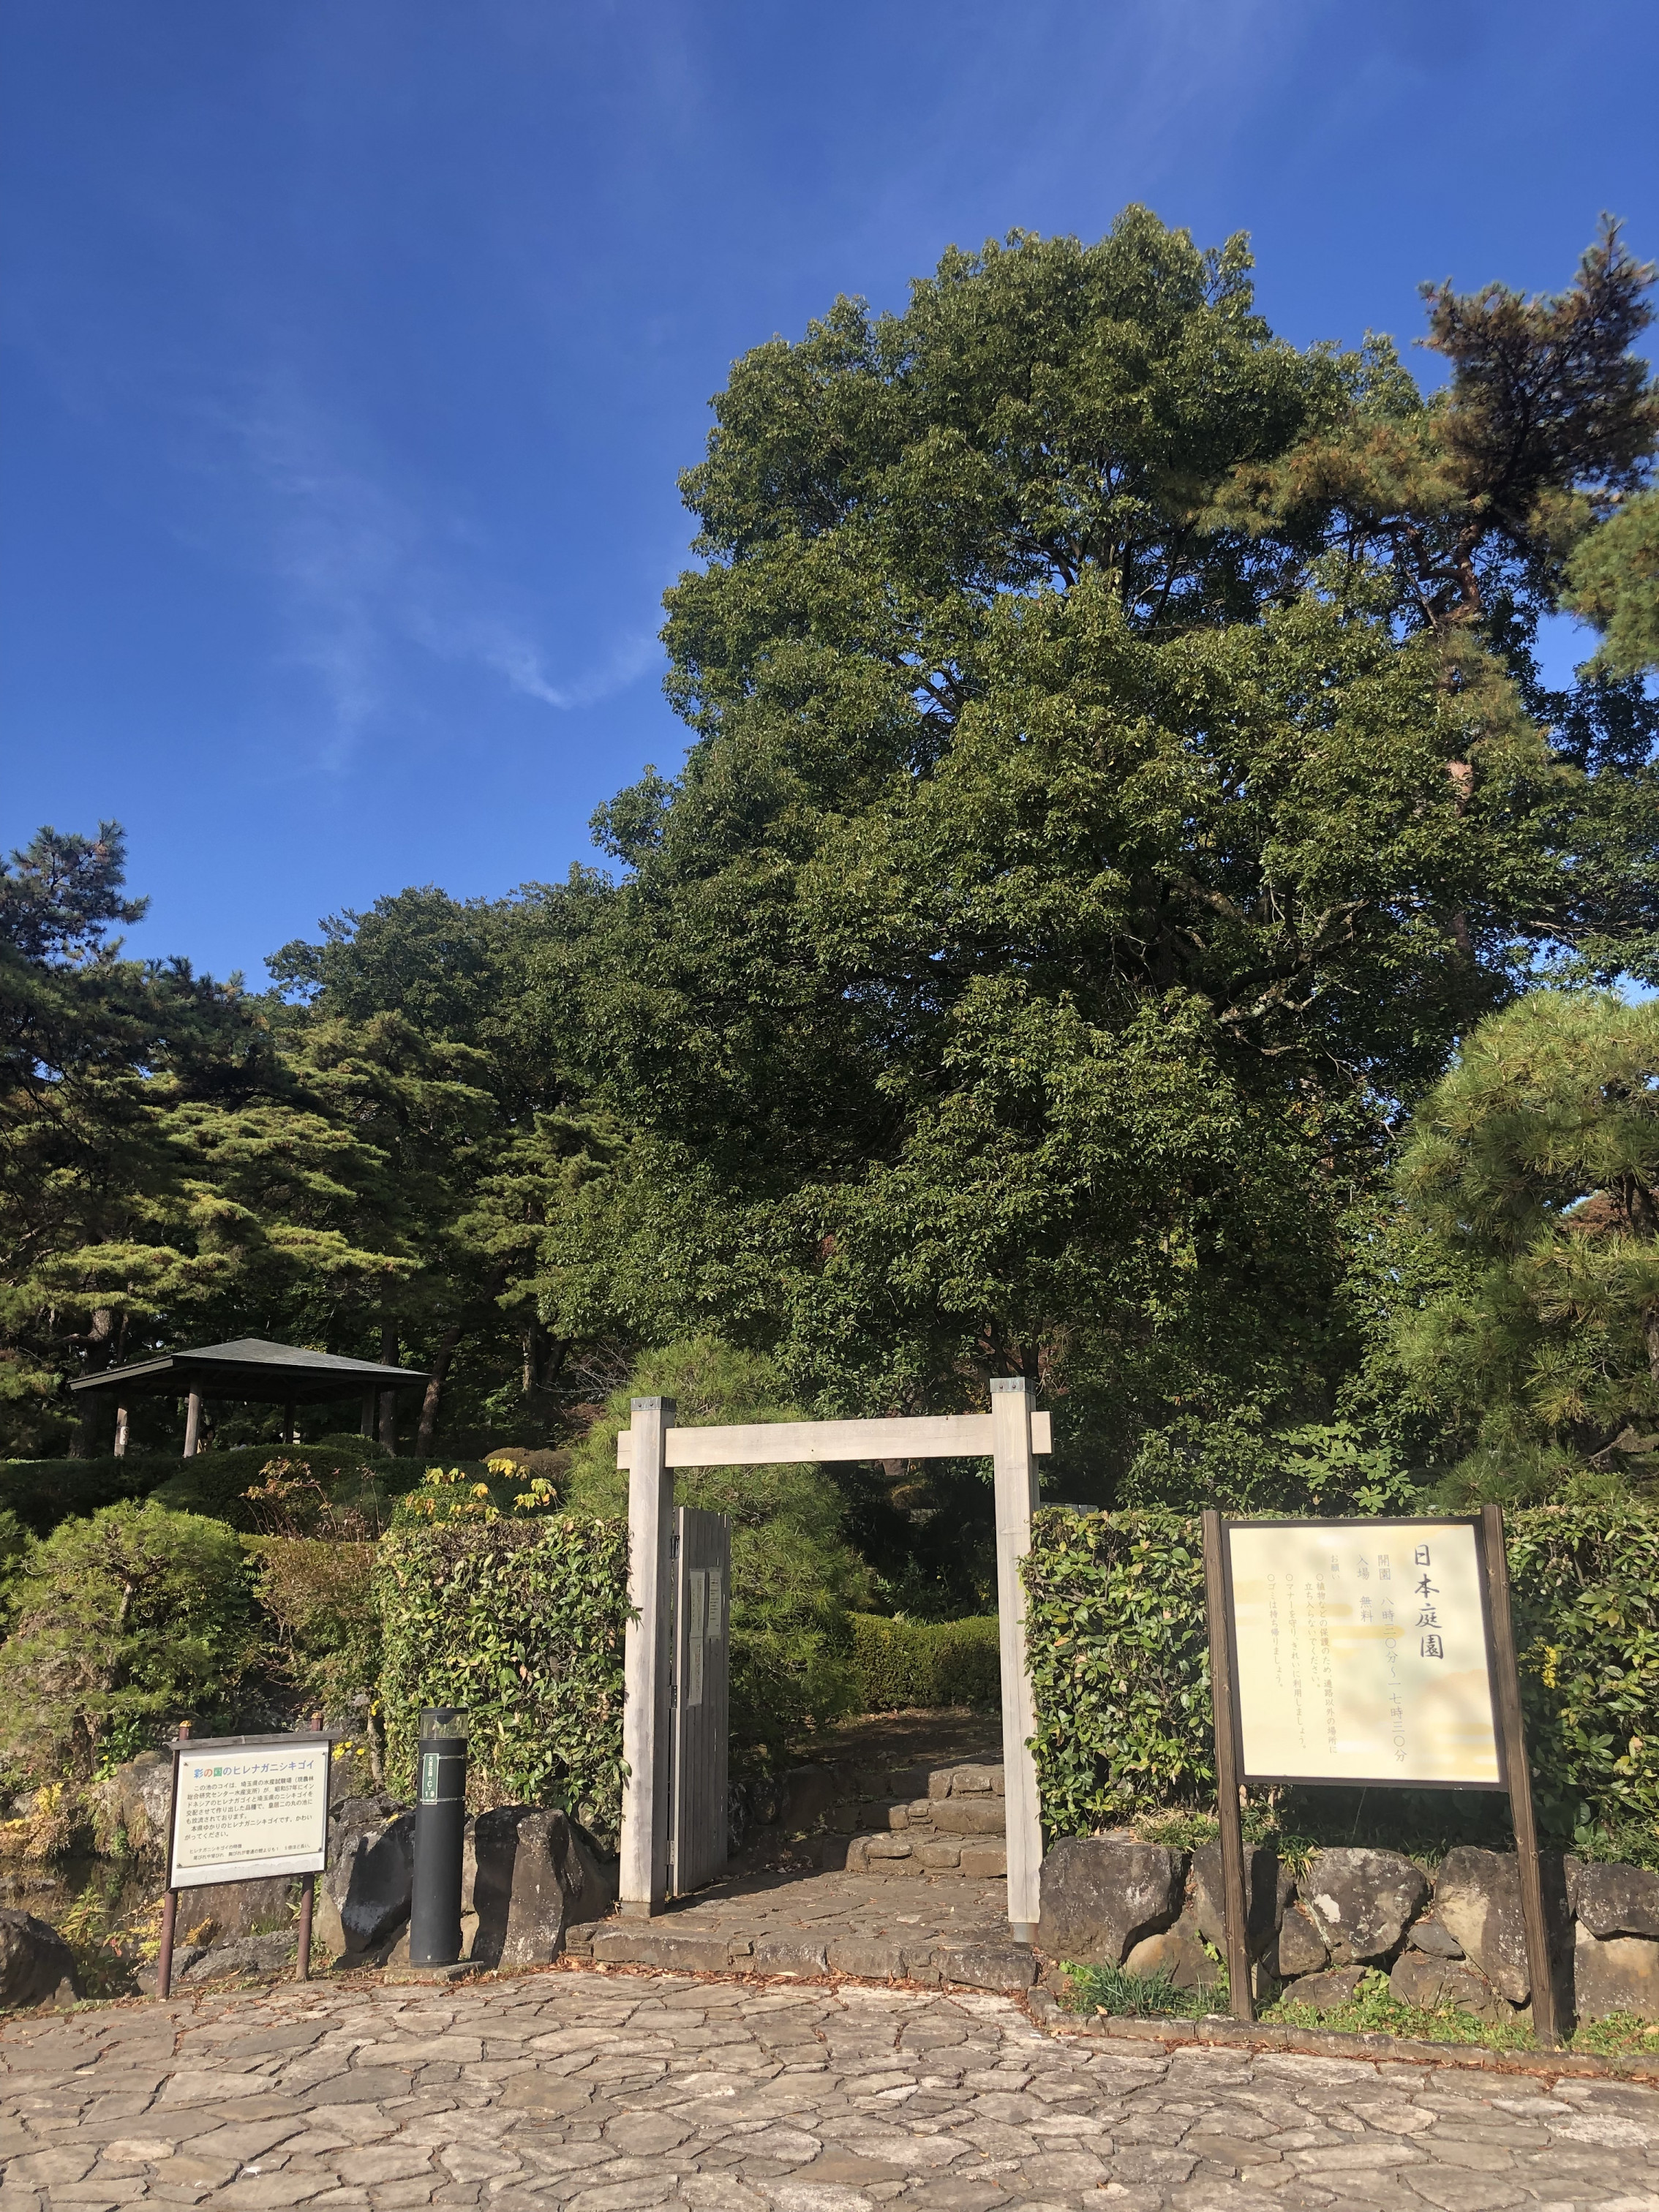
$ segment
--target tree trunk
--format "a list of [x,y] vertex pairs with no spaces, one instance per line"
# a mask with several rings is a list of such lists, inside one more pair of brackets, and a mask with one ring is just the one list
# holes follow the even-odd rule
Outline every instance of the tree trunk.
[[[109,1365],[115,1337],[115,1317],[111,1309],[101,1307],[94,1310],[86,1340],[86,1371],[89,1374],[101,1371]],[[90,1394],[85,1401],[70,1446],[70,1456],[78,1459],[94,1455],[101,1420],[101,1407],[96,1394]]]
[[[395,1391],[388,1390],[380,1393],[379,1440],[383,1448],[395,1455],[397,1448],[397,1406]],[[380,1342],[380,1361],[383,1365],[397,1366],[398,1359],[398,1345],[395,1324],[386,1323],[382,1325]]]
[[416,1437],[416,1458],[428,1456],[433,1449],[441,1400],[449,1368],[462,1333],[460,1324],[456,1323],[446,1330],[436,1350],[421,1408]]

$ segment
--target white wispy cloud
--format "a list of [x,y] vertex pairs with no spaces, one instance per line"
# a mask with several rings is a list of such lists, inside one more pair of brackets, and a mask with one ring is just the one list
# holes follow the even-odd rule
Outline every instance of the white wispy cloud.
[[473,533],[413,489],[394,492],[390,465],[367,453],[368,441],[321,410],[289,379],[272,379],[249,404],[210,409],[221,469],[239,493],[240,557],[265,570],[277,589],[290,662],[313,672],[326,705],[330,728],[314,749],[313,765],[338,771],[349,763],[362,738],[408,694],[410,647],[450,663],[471,664],[556,713],[587,708],[632,684],[660,653],[653,635],[636,627],[618,631],[595,657],[568,670],[557,666],[517,587],[489,574]]

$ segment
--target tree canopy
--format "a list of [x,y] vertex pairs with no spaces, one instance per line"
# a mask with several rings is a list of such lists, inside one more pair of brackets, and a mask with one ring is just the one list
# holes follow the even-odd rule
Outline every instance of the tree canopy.
[[[1026,1373],[1054,1409],[1062,1477],[1172,1498],[1201,1437],[1238,1437],[1320,1496],[1348,1478],[1369,1496],[1498,1437],[1595,1456],[1609,1423],[1645,1419],[1633,1257],[1613,1237],[1555,1223],[1550,1252],[1598,1270],[1613,1366],[1587,1381],[1589,1334],[1514,1289],[1525,1255],[1474,1253],[1424,1130],[1488,1125],[1470,1092],[1528,1037],[1570,1091],[1621,1020],[1610,989],[1659,984],[1651,472],[1659,402],[1640,353],[1652,276],[1608,223],[1559,295],[1425,288],[1431,389],[1388,339],[1293,346],[1258,311],[1244,239],[1207,249],[1133,207],[1097,243],[1023,234],[945,257],[896,314],[849,300],[736,362],[685,491],[696,561],[667,593],[668,692],[690,736],[680,773],[648,772],[595,816],[601,868],[483,901],[411,887],[274,954],[269,992],[125,958],[121,839],[42,836],[1,876],[4,1380],[15,1435],[61,1439],[64,1378],[184,1331],[266,1334],[426,1364],[437,1376],[416,1439],[566,1440],[645,1359],[715,1340],[817,1411],[930,1410],[981,1402],[988,1373]],[[1509,1381],[1431,1407],[1413,1382],[1487,1306],[1503,1275]],[[1539,624],[1563,608],[1601,626],[1601,648],[1565,687],[1544,673]],[[1549,1412],[1534,1373],[1544,1346],[1571,1340],[1582,1411]],[[1385,1369],[1418,1411],[1381,1432]],[[1414,1112],[1407,1183],[1391,1177]]]

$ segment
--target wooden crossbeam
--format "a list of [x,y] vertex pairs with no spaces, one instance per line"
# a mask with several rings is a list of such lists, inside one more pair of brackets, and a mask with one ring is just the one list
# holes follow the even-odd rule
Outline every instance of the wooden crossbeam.
[[[993,1415],[985,1414],[672,1427],[665,1433],[665,1466],[678,1468],[993,1455]],[[1030,1414],[1031,1449],[1045,1455],[1052,1451],[1050,1415],[1044,1411]],[[632,1467],[632,1431],[624,1429],[617,1437],[616,1466],[625,1470]]]

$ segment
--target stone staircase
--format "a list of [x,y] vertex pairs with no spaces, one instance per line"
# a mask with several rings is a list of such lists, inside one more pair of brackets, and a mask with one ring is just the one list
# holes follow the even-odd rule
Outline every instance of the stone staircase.
[[1004,1771],[1001,1764],[970,1763],[944,1766],[848,1771],[837,1766],[797,1770],[792,1774],[785,1818],[791,1826],[810,1824],[819,1832],[818,1863],[827,1867],[840,1863],[842,1838],[848,1874],[952,1875],[975,1881],[1003,1877],[1006,1871]]

